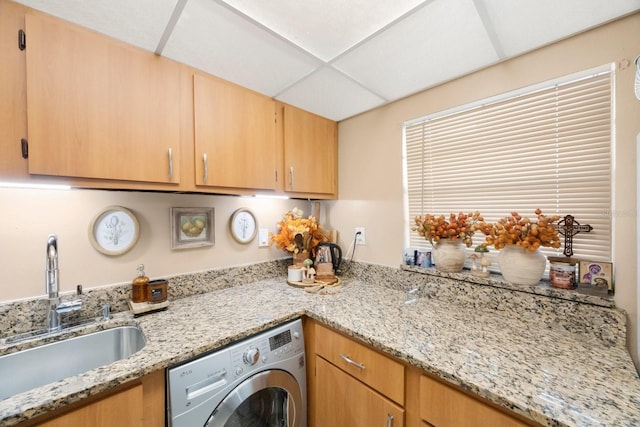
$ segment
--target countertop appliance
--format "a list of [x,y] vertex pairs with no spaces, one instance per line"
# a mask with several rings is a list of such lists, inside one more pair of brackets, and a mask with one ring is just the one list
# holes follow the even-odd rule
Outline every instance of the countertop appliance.
[[331,263],[335,274],[338,274],[340,265],[342,260],[342,252],[341,248],[337,244],[326,242],[322,242],[318,244],[317,250],[316,261],[315,259],[316,264],[326,262]]
[[206,426],[211,427],[307,427],[306,366],[302,322],[297,319],[180,365],[167,369],[167,419],[170,427]]

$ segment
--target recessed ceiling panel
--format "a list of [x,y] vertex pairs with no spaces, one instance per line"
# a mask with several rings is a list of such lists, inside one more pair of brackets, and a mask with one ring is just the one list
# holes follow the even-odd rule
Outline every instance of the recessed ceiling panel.
[[82,0],[17,0],[17,2],[60,18],[147,50],[154,52],[157,46],[178,0],[94,0],[90,1]]
[[504,52],[508,57],[520,54],[567,37],[636,10],[640,9],[640,0],[559,0],[516,1],[510,0],[478,0],[484,4],[488,14],[503,47]]
[[395,25],[336,61],[335,66],[365,86],[389,99],[397,99],[459,76],[497,61],[498,57],[476,10],[472,0],[436,0],[413,15]]
[[338,121],[384,104],[385,100],[370,92],[334,70],[329,68],[323,68],[299,82],[278,96],[276,99],[328,118]]
[[426,1],[422,0],[286,0],[257,1],[253,0],[222,0],[231,6],[321,59],[327,62]]
[[189,0],[167,43],[162,55],[264,94],[272,96],[314,70],[321,63],[309,55],[305,53],[211,0]]

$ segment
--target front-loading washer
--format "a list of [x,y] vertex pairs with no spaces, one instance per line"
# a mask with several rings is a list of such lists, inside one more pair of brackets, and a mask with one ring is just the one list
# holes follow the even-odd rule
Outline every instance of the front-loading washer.
[[297,319],[233,344],[220,350],[167,369],[167,420],[170,427],[192,427],[196,426],[219,427],[307,427],[306,369],[302,320]]

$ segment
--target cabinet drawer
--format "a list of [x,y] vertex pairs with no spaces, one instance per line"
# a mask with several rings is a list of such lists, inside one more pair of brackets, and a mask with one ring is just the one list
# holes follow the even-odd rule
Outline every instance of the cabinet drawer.
[[316,353],[336,366],[399,404],[404,406],[404,366],[400,363],[325,327],[316,324]]
[[421,419],[436,427],[454,426],[461,427],[523,427],[529,425],[459,391],[438,381],[423,375],[420,379],[420,415]]

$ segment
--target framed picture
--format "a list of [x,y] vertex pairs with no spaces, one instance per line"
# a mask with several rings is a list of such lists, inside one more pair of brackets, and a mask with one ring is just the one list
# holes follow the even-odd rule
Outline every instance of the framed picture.
[[136,217],[129,209],[119,206],[109,206],[98,213],[89,226],[89,239],[93,247],[98,251],[106,255],[115,256],[123,254],[129,251],[137,242],[139,235],[139,225]]
[[608,294],[613,294],[614,289],[612,272],[613,270],[613,266],[611,262],[591,261],[580,261],[579,272],[579,284],[587,284],[596,287],[600,287],[608,289]]
[[213,246],[214,242],[214,208],[185,208],[178,207],[170,209],[171,249],[182,249],[209,246]]

